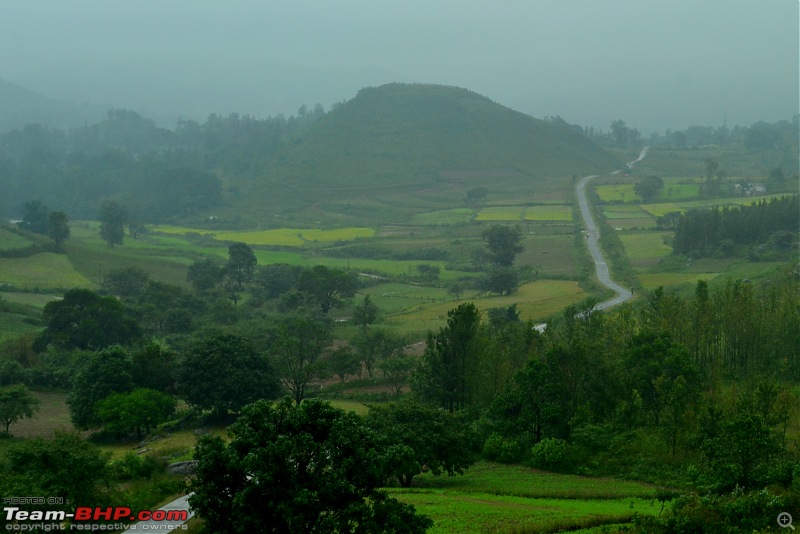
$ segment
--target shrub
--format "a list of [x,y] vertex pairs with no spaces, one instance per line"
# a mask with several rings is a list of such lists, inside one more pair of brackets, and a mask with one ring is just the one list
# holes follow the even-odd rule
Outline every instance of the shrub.
[[497,433],[493,433],[485,440],[483,448],[483,455],[486,459],[503,463],[512,463],[520,461],[522,457],[522,452],[520,444],[515,440],[505,438]]
[[538,468],[552,470],[563,470],[568,464],[568,446],[565,440],[554,438],[545,438],[531,449],[530,456],[530,461],[533,466]]

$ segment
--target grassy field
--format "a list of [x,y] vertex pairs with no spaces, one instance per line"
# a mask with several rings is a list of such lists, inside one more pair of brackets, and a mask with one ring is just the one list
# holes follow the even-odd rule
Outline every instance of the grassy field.
[[463,475],[454,477],[423,475],[417,478],[414,487],[407,490],[393,489],[392,495],[404,502],[414,504],[419,512],[429,515],[435,523],[430,533],[489,532],[527,531],[532,532],[554,532],[611,523],[628,522],[634,513],[657,514],[661,507],[654,499],[656,488],[645,484],[608,479],[590,478],[544,472],[517,465],[504,465],[480,461]]
[[299,247],[307,243],[325,242],[350,241],[361,238],[368,238],[374,236],[375,230],[371,228],[342,228],[326,230],[322,229],[305,229],[289,228],[249,231],[213,231],[173,226],[157,226],[152,229],[158,233],[181,235],[189,235],[194,234],[211,236],[218,241],[226,241],[243,242],[249,245],[265,245]]
[[67,255],[44,252],[21,258],[0,258],[0,284],[7,284],[17,288],[28,290],[40,290],[44,291],[77,287],[91,288],[93,283],[75,268]]
[[35,243],[20,235],[4,228],[0,228],[0,252],[14,250],[24,248],[33,245]]
[[470,222],[475,216],[475,210],[468,208],[457,208],[453,209],[422,213],[414,215],[412,222],[415,224],[437,226],[464,224]]
[[515,221],[573,221],[572,206],[563,204],[549,204],[541,206],[501,206],[484,208],[475,216],[475,221],[490,222]]
[[640,268],[649,267],[657,264],[659,260],[672,252],[672,248],[664,243],[665,234],[662,232],[620,232],[619,236],[625,248],[627,256],[634,268]]

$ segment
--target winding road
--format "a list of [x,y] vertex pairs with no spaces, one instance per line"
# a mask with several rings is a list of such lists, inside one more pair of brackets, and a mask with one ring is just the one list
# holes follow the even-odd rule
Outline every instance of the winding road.
[[[598,304],[593,309],[598,310],[603,310],[622,303],[632,298],[632,292],[620,285],[611,278],[607,262],[599,246],[600,233],[591,212],[585,189],[588,183],[599,175],[590,175],[581,179],[576,186],[576,194],[580,207],[582,217],[586,226],[587,238],[587,244],[592,258],[595,264],[596,275],[601,284],[614,291],[617,295]],[[645,157],[649,147],[644,147],[636,160],[628,163],[626,167],[631,168]],[[617,174],[622,171],[616,171],[611,174]]]

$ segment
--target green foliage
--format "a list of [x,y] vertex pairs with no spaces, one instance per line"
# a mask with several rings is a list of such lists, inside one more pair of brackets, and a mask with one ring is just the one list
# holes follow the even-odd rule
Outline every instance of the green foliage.
[[95,353],[88,355],[74,378],[71,390],[67,398],[71,419],[77,429],[85,430],[96,427],[101,423],[96,410],[98,403],[113,393],[124,393],[133,390],[133,383],[130,372],[131,368],[130,360],[126,351],[120,347],[112,347]]
[[665,515],[656,517],[650,516],[638,516],[634,518],[632,532],[644,534],[678,534],[701,533],[749,534],[755,532],[774,531],[778,514],[791,510],[797,510],[800,505],[800,494],[795,492],[780,494],[774,494],[767,490],[746,492],[738,488],[731,492],[721,495],[709,495],[703,496],[693,493],[682,496],[675,500]]
[[344,298],[354,297],[357,286],[354,276],[342,270],[329,268],[322,265],[318,265],[302,272],[297,282],[297,289],[307,294],[316,300],[322,312],[326,313],[335,307],[340,307]]
[[492,226],[483,231],[482,236],[488,248],[490,261],[496,266],[508,268],[512,267],[517,255],[523,251],[524,247],[522,243],[522,233],[519,226],[512,227],[506,226]]
[[198,464],[195,476],[189,484],[191,506],[205,522],[209,531],[237,533],[262,532],[303,533],[353,532],[364,533],[423,533],[432,523],[428,518],[415,514],[414,508],[389,497],[381,489],[395,459],[392,450],[386,450],[380,440],[357,415],[336,409],[321,401],[309,401],[297,406],[288,398],[277,406],[261,401],[245,408],[242,417],[228,429],[232,440],[227,444],[218,437],[203,436],[194,454]]
[[69,238],[71,232],[68,223],[68,216],[62,211],[55,212],[50,212],[48,216],[48,235],[55,243],[58,248]]
[[41,351],[51,344],[58,348],[67,349],[97,350],[116,344],[128,345],[140,337],[139,325],[130,317],[128,312],[120,301],[110,296],[104,297],[85,289],[72,289],[65,293],[63,299],[49,302],[44,308],[41,317],[46,329],[35,340],[34,349]]
[[128,211],[115,201],[109,200],[103,203],[97,219],[101,222],[100,233],[101,237],[111,248],[115,245],[122,245],[125,233],[125,225],[128,219]]
[[31,439],[16,443],[9,447],[5,454],[4,469],[0,470],[0,494],[5,495],[45,495],[56,498],[61,498],[64,504],[47,504],[47,510],[73,510],[78,503],[82,506],[108,505],[108,459],[110,454],[83,440],[79,434],[57,431],[52,439]]
[[103,426],[105,431],[116,436],[122,436],[133,434],[139,439],[157,425],[169,419],[175,411],[177,403],[172,396],[153,390],[141,388],[127,393],[114,393],[95,404],[95,411],[97,418]]
[[566,441],[555,438],[545,438],[531,449],[530,454],[530,461],[533,466],[544,469],[559,471],[568,467],[569,458],[568,445]]
[[228,248],[228,260],[226,264],[226,273],[232,280],[236,282],[238,288],[242,289],[244,283],[251,280],[257,264],[257,259],[252,249],[245,243],[239,242],[231,244]]
[[634,185],[634,190],[637,195],[642,198],[645,202],[649,202],[657,196],[664,185],[663,179],[658,176],[652,175],[644,178]]
[[111,462],[109,465],[110,476],[117,480],[124,481],[145,478],[150,478],[159,473],[164,471],[165,465],[163,461],[151,455],[143,455],[132,452],[128,452],[120,458]]
[[473,440],[466,421],[462,417],[424,405],[412,402],[401,402],[371,406],[367,422],[376,432],[386,437],[390,446],[398,447],[403,453],[401,457],[405,460],[395,463],[390,469],[403,487],[410,487],[413,478],[424,471],[429,471],[436,476],[445,473],[451,476],[463,473],[474,461],[471,449]]
[[123,269],[109,271],[105,276],[103,280],[103,289],[112,294],[123,297],[130,297],[138,295],[143,292],[149,281],[149,275],[140,267],[133,266]]
[[283,387],[295,400],[298,405],[308,396],[309,389],[314,382],[327,376],[329,371],[325,357],[331,342],[331,327],[329,321],[308,316],[296,316],[286,318],[271,332],[270,354]]
[[277,378],[272,365],[264,355],[257,352],[252,343],[240,336],[232,334],[213,333],[193,342],[182,354],[178,364],[177,377],[179,391],[189,403],[200,408],[213,410],[214,414],[221,418],[227,415],[229,411],[238,412],[242,407],[259,399],[271,399],[277,396]]
[[484,350],[484,339],[480,332],[481,314],[473,303],[465,303],[449,311],[447,325],[435,335],[429,332],[425,352],[421,359],[412,384],[412,389],[422,399],[452,412],[469,406],[473,401],[478,388],[476,372]]
[[0,424],[5,426],[4,435],[9,436],[10,434],[9,429],[10,425],[24,418],[29,418],[33,417],[39,406],[39,402],[23,384],[16,384],[3,387],[0,387]]
[[195,261],[189,266],[186,277],[187,281],[191,283],[196,292],[201,292],[214,288],[223,278],[225,270],[215,261],[209,258],[202,258]]
[[496,432],[489,435],[486,439],[483,445],[482,454],[484,458],[506,464],[515,463],[519,462],[523,456],[522,448],[517,440],[504,437]]

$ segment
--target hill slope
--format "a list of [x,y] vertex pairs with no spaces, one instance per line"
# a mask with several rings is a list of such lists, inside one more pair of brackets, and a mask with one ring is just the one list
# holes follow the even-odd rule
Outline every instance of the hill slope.
[[361,90],[355,98],[335,108],[279,154],[267,175],[255,183],[236,185],[243,194],[234,204],[253,207],[259,202],[262,209],[295,212],[308,202],[321,203],[326,211],[343,213],[353,209],[359,198],[375,202],[383,200],[398,208],[398,196],[417,195],[427,201],[463,198],[463,190],[472,187],[504,188],[513,183],[534,187],[557,177],[562,187],[564,178],[583,173],[609,171],[620,167],[620,161],[568,126],[542,121],[494,103],[487,98],[464,89],[431,85],[390,84]]
[[51,99],[33,91],[0,78],[0,133],[23,127],[28,124],[37,123],[45,126],[64,129],[81,126],[86,122],[95,122],[102,119],[105,111],[87,104],[80,105]]

